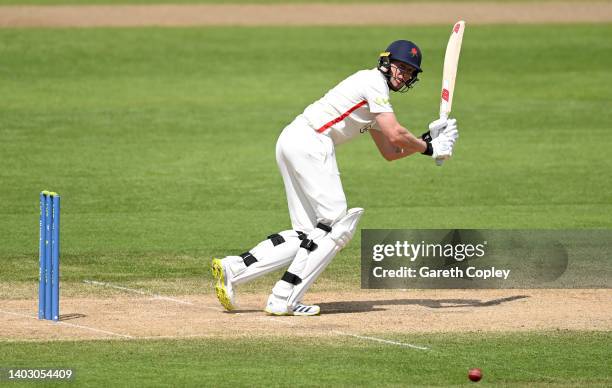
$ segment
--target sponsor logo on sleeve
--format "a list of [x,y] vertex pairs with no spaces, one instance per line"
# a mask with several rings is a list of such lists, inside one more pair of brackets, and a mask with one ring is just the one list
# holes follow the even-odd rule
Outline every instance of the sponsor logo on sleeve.
[[376,97],[375,101],[376,103],[377,104],[381,106],[386,106],[390,105],[390,101],[389,98],[383,97]]

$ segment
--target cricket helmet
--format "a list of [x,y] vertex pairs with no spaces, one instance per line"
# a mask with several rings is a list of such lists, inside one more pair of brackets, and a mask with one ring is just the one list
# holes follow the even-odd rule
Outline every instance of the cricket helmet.
[[391,61],[399,61],[407,64],[415,68],[412,78],[407,81],[404,88],[399,91],[406,91],[418,81],[417,75],[422,71],[421,66],[422,54],[417,45],[410,41],[402,40],[398,40],[393,42],[387,47],[386,51],[380,54],[379,59],[378,69],[389,79],[391,75]]

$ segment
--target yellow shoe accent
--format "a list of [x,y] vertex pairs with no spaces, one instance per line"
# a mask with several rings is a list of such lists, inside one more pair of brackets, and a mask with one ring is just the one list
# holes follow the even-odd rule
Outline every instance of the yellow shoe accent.
[[220,259],[213,259],[212,262],[211,269],[213,277],[216,281],[215,288],[216,295],[219,301],[227,311],[233,311],[234,307],[229,296],[224,283],[225,283],[223,266]]
[[290,312],[282,313],[274,312],[270,310],[266,307],[264,310],[268,315],[279,316],[289,316],[293,314],[288,313]]

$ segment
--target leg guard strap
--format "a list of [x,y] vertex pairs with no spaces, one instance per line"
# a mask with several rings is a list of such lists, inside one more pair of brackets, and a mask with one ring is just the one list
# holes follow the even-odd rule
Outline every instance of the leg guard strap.
[[285,239],[279,234],[273,234],[269,236],[268,235],[267,239],[271,240],[272,244],[275,246],[279,245],[285,242]]
[[309,251],[313,251],[317,248],[317,244],[312,240],[305,238],[301,241],[300,247],[305,249]]
[[300,284],[302,281],[302,279],[298,276],[287,271],[288,272],[285,272],[281,279],[282,280],[286,282],[291,284],[296,285]]
[[327,225],[322,223],[318,223],[316,226],[316,228],[320,229],[328,233],[332,231],[332,229],[331,227]]
[[240,255],[241,258],[242,256],[244,263],[247,267],[257,262],[258,261],[250,252],[246,252]]

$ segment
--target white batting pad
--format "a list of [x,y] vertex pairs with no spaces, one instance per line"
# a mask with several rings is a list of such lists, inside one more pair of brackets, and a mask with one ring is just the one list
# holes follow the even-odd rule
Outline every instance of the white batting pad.
[[284,238],[285,242],[275,246],[270,239],[266,239],[249,251],[258,261],[247,267],[243,262],[241,257],[235,256],[240,260],[232,260],[232,270],[235,275],[231,280],[236,285],[247,282],[273,271],[288,265],[295,257],[300,245],[301,241],[297,232],[293,230],[288,230],[277,233]]

